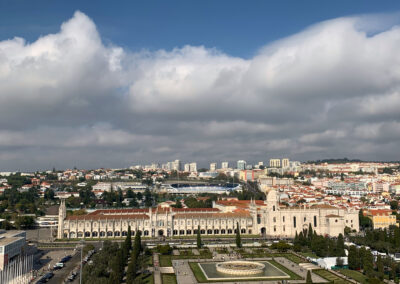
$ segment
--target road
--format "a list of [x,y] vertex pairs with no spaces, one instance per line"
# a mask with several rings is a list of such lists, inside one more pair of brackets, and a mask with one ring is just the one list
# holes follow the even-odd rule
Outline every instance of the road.
[[80,261],[80,254],[79,252],[72,256],[72,257],[69,261],[65,263],[65,267],[64,267],[61,269],[53,271],[54,275],[55,276],[46,283],[53,284],[58,284],[63,283],[63,282],[68,276],[72,271],[77,266]]

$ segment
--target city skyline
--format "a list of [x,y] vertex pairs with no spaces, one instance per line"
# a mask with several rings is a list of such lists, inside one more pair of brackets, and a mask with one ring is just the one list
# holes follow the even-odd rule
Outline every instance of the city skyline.
[[[290,16],[277,6],[268,7],[280,13],[281,19],[274,18],[277,29],[266,29],[264,36],[256,21],[263,19],[262,14],[254,12],[255,18],[243,27],[255,30],[249,45],[231,49],[229,40],[218,42],[212,40],[219,32],[212,32],[215,26],[205,25],[197,43],[185,33],[167,40],[160,38],[161,46],[152,45],[143,29],[143,43],[139,31],[132,32],[138,40],[137,45],[112,34],[107,28],[119,29],[126,37],[134,22],[110,24],[103,15],[85,7],[68,8],[71,14],[60,13],[60,6],[48,7],[42,12],[47,16],[56,11],[48,24],[40,22],[34,27],[35,15],[23,8],[4,5],[2,11],[16,16],[27,15],[26,22],[17,24],[9,17],[2,17],[5,29],[0,30],[0,157],[0,171],[62,168],[117,168],[129,166],[136,161],[143,163],[179,159],[207,165],[210,156],[217,161],[242,159],[257,162],[265,152],[272,157],[286,156],[299,161],[346,157],[378,161],[399,160],[400,121],[398,115],[400,103],[399,74],[396,67],[400,59],[396,51],[400,45],[399,13],[397,5],[375,6],[370,1],[367,7],[357,9],[355,4],[344,10],[336,7],[331,14],[325,11],[317,17],[315,12],[305,22],[298,18],[285,22]],[[160,13],[159,9],[137,7],[146,11],[146,17]],[[215,13],[224,7],[216,6],[213,15],[234,22],[228,15]],[[258,8],[266,11],[268,6],[248,6],[250,13]],[[205,21],[197,18],[187,24],[192,27]],[[186,5],[177,14],[194,13]],[[222,32],[232,33],[229,26],[221,25]],[[161,23],[155,20],[154,24],[160,27]],[[210,41],[205,40],[208,30]]]

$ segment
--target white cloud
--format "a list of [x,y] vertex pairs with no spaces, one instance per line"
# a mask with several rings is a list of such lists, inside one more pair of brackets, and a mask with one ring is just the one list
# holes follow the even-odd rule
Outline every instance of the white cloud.
[[[230,159],[265,160],[269,157],[283,155],[295,159],[307,159],[345,156],[369,159],[399,159],[397,147],[400,137],[398,110],[400,106],[400,28],[382,16],[375,16],[371,22],[366,16],[335,19],[317,24],[297,34],[277,41],[262,48],[255,57],[247,59],[231,56],[213,48],[201,46],[186,46],[169,50],[135,52],[113,45],[104,44],[94,22],[81,12],[76,12],[71,19],[63,23],[59,32],[43,36],[31,43],[19,38],[0,41],[0,168],[32,168],[51,165],[69,166],[73,163],[85,165],[119,166],[139,161],[165,160],[172,159],[207,161],[211,159]],[[29,157],[30,163],[22,157]]]

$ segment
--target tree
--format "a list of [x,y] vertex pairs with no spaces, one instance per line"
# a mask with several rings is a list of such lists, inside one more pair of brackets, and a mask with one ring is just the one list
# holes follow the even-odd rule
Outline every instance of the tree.
[[236,237],[236,244],[237,248],[241,248],[242,246],[240,232],[239,224],[237,221]]
[[364,272],[368,277],[372,277],[374,272],[373,267],[373,256],[370,250],[366,250],[363,260],[363,268]]
[[360,210],[359,213],[359,222],[360,226],[364,229],[368,227],[368,228],[372,228],[372,220],[369,218],[365,216],[364,217],[363,210]]
[[182,208],[182,205],[180,200],[178,199],[177,198],[176,203],[173,207],[178,208]]
[[128,226],[128,230],[127,235],[125,241],[125,248],[129,254],[129,250],[130,251],[132,247],[131,232],[131,228],[132,227]]
[[33,227],[35,223],[35,220],[30,216],[18,216],[14,224],[18,229],[27,228]]
[[390,206],[391,210],[397,210],[399,209],[398,202],[397,200],[394,200],[390,202]]
[[313,231],[311,223],[309,223],[308,236],[307,235],[309,245],[311,244],[313,237]]
[[344,261],[341,257],[337,257],[336,260],[336,266],[339,267],[343,267],[344,263]]
[[336,248],[336,256],[345,256],[344,243],[344,239],[342,234],[339,234],[337,241]]
[[44,199],[49,200],[54,200],[55,193],[54,192],[52,189],[46,189],[44,195]]
[[379,279],[382,280],[383,280],[384,276],[384,267],[381,255],[378,255],[376,265],[377,265],[378,275]]
[[136,257],[135,258],[132,254],[128,267],[126,275],[126,283],[129,284],[133,284],[136,277],[137,270],[137,266]]
[[357,270],[358,269],[360,265],[359,264],[359,255],[358,250],[356,246],[350,246],[348,254],[348,263],[349,269],[353,270]]
[[202,243],[200,231],[200,225],[198,225],[197,234],[197,247],[199,250],[202,246]]
[[313,282],[312,283],[312,278],[310,270],[308,270],[306,278],[306,284],[312,284]]

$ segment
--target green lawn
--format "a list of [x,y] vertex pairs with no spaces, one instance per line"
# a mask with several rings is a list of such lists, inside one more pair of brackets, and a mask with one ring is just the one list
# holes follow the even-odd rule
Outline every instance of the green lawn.
[[351,284],[353,283],[346,280],[343,278],[339,277],[332,273],[327,270],[319,269],[317,270],[313,270],[313,274],[314,273],[328,280],[329,281],[333,282],[336,284]]
[[173,274],[162,274],[162,283],[165,284],[177,284],[176,276]]
[[365,275],[358,271],[347,269],[339,269],[339,272],[344,275],[353,279],[361,283],[367,283],[367,277]]
[[320,258],[312,252],[310,251],[306,252],[300,252],[298,253],[306,257],[316,258]]
[[159,258],[159,265],[162,267],[167,267],[172,266],[172,260],[171,262],[172,256],[170,255],[160,255]]
[[154,279],[153,274],[148,275],[144,275],[142,274],[138,276],[135,279],[136,283],[147,284],[154,284]]
[[269,262],[275,266],[289,275],[291,280],[299,280],[303,279],[303,278],[292,271],[284,266],[273,260],[268,260],[268,262]]

